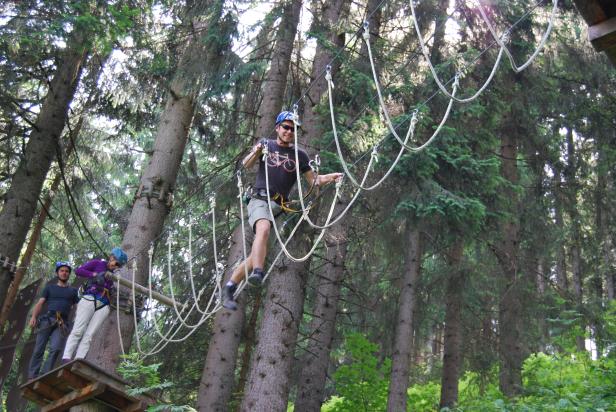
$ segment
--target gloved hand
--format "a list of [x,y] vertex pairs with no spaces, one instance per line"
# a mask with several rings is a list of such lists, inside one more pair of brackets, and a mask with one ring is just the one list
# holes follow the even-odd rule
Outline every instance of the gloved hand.
[[108,270],[108,271],[105,272],[105,279],[111,281],[113,280],[113,272]]
[[105,285],[106,277],[106,272],[98,272],[94,279],[94,283],[100,286],[104,286]]

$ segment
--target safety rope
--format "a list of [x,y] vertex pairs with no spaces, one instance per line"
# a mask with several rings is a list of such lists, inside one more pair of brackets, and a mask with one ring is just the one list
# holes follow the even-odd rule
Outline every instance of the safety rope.
[[[415,147],[410,146],[406,144],[406,141],[402,141],[392,124],[389,113],[384,101],[372,53],[370,42],[369,27],[369,22],[364,22],[364,33],[363,37],[367,47],[368,54],[379,103],[385,119],[387,127],[399,143],[406,149],[412,152],[418,152],[423,150],[430,145],[437,136],[448,119],[451,111],[459,83],[460,74],[456,74],[452,88],[452,90],[447,108],[443,117],[437,128],[429,139],[422,145]],[[416,122],[416,117],[417,111],[414,111],[411,123],[412,125],[414,118]],[[333,104],[330,97],[330,107],[333,115]],[[331,122],[334,123],[333,117]],[[331,73],[329,77],[331,79]]]
[[526,62],[519,66],[518,67],[513,56],[504,43],[503,39],[509,40],[509,35],[511,31],[511,28],[505,31],[502,36],[499,36],[487,15],[484,7],[481,1],[476,1],[483,20],[486,24],[492,36],[499,46],[503,49],[509,60],[512,68],[517,74],[527,68],[538,55],[546,44],[553,27],[558,8],[558,0],[553,0],[553,5],[550,17],[548,21],[548,25],[540,41],[533,54],[528,58]]
[[[414,0],[410,0],[411,14],[412,24],[415,28],[422,53],[429,67],[435,81],[442,93],[449,97],[449,98],[461,103],[467,103],[472,101],[478,97],[488,86],[491,82],[496,73],[504,51],[504,46],[500,47],[498,55],[491,72],[488,78],[482,86],[471,96],[467,98],[457,98],[448,91],[441,81],[432,63],[417,21],[414,4]],[[459,72],[457,76],[464,74]]]

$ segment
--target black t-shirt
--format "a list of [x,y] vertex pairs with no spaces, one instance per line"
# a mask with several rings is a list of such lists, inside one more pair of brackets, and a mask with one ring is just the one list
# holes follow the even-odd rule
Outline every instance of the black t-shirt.
[[[287,147],[279,146],[275,140],[266,140],[268,147],[268,161],[267,165],[270,188],[270,194],[272,197],[277,193],[283,196],[284,200],[288,199],[291,189],[297,180],[296,171],[296,163],[295,150],[294,146]],[[254,189],[266,189],[265,170],[265,163],[261,157],[259,161],[259,166]],[[311,169],[307,153],[298,147],[298,156],[300,175]]]
[[41,294],[41,297],[46,299],[47,306],[47,310],[55,312],[57,311],[61,312],[63,318],[68,318],[72,305],[78,302],[79,300],[77,289],[69,286],[65,287],[58,286],[56,282],[53,282],[46,285]]

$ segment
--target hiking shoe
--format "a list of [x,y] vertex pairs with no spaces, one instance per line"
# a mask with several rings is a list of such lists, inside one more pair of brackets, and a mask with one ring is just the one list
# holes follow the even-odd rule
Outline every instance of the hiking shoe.
[[225,285],[222,292],[222,306],[227,309],[232,310],[237,310],[237,304],[234,299],[234,293],[236,289],[237,285]]
[[255,287],[259,287],[262,285],[264,277],[264,273],[260,271],[254,271],[254,269],[247,279],[247,283]]

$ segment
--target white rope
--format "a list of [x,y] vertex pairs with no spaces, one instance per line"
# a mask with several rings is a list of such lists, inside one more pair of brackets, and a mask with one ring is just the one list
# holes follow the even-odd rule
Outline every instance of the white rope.
[[[192,294],[195,304],[196,308],[199,313],[203,314],[206,311],[201,309],[198,302],[199,302],[194,283],[193,273],[193,269],[192,262],[193,264],[192,253],[192,229],[193,221],[191,215],[189,218],[189,232],[188,249],[189,271],[189,277]],[[211,213],[215,213],[213,207]]]
[[449,98],[461,103],[468,103],[475,99],[488,87],[497,71],[499,65],[504,51],[504,46],[500,47],[497,59],[488,78],[485,82],[475,94],[467,98],[458,98],[451,94],[445,87],[439,78],[429,56],[428,51],[420,31],[417,20],[414,5],[414,0],[410,0],[411,13],[412,23],[416,31],[421,49],[434,79],[442,93],[449,97]]
[[558,0],[553,0],[553,5],[551,14],[548,22],[548,26],[545,31],[540,42],[533,53],[524,64],[517,66],[514,57],[504,43],[503,38],[508,40],[511,29],[505,31],[502,36],[498,36],[494,27],[491,23],[483,6],[481,1],[477,1],[480,13],[490,32],[499,46],[503,49],[509,60],[512,68],[517,74],[527,68],[538,55],[546,44],[553,27],[558,8]]
[[[403,147],[412,152],[418,152],[428,147],[437,136],[448,119],[455,97],[459,83],[459,75],[456,74],[452,88],[451,96],[445,113],[439,125],[430,138],[423,144],[417,147],[412,147],[406,144],[406,140],[402,141],[394,128],[382,95],[381,87],[379,82],[373,57],[370,43],[369,22],[364,22],[364,32],[363,37],[366,43],[374,81],[380,106],[383,112],[387,126],[396,139]],[[333,114],[333,105],[330,98],[330,107]],[[413,118],[414,120],[417,112],[414,112],[411,124],[413,124]],[[329,74],[329,81],[331,81],[331,74]]]
[[369,172],[372,162],[376,160],[377,153],[376,146],[373,149],[370,162],[362,179],[362,183],[358,183],[356,179],[349,169],[343,156],[336,125],[333,104],[333,96],[332,94],[333,84],[331,80],[331,76],[326,76],[328,83],[328,92],[330,111],[330,115],[333,133],[339,159],[346,174],[354,185],[360,189],[368,191],[372,190],[378,187],[387,179],[399,162],[404,151],[406,144],[414,134],[414,129],[417,122],[417,114],[415,111],[411,120],[411,123],[404,140],[402,142],[403,144],[395,160],[392,164],[389,169],[381,179],[370,187],[363,186]]
[[239,193],[238,195],[240,210],[240,217],[242,236],[242,243],[244,271],[245,277],[244,275],[243,283],[246,283],[248,277],[248,273],[247,260],[248,260],[246,243],[246,236],[244,214],[244,207],[243,200],[244,192],[243,185],[241,177],[241,171],[238,170],[237,174],[236,174],[238,182],[237,184]]
[[121,330],[120,323],[120,318],[119,311],[120,303],[119,282],[118,283],[118,287],[116,287],[116,324],[119,338],[119,342],[122,355],[126,355],[125,349],[123,343]]
[[[132,276],[131,286],[132,298],[133,308],[132,308],[134,324],[135,331],[136,337],[136,344],[138,352],[140,353],[142,352],[140,342],[138,330],[137,307],[136,300],[135,285],[136,281],[135,281],[137,266],[137,260],[133,261]],[[120,335],[120,341],[123,339]],[[118,324],[119,326],[119,321]]]

